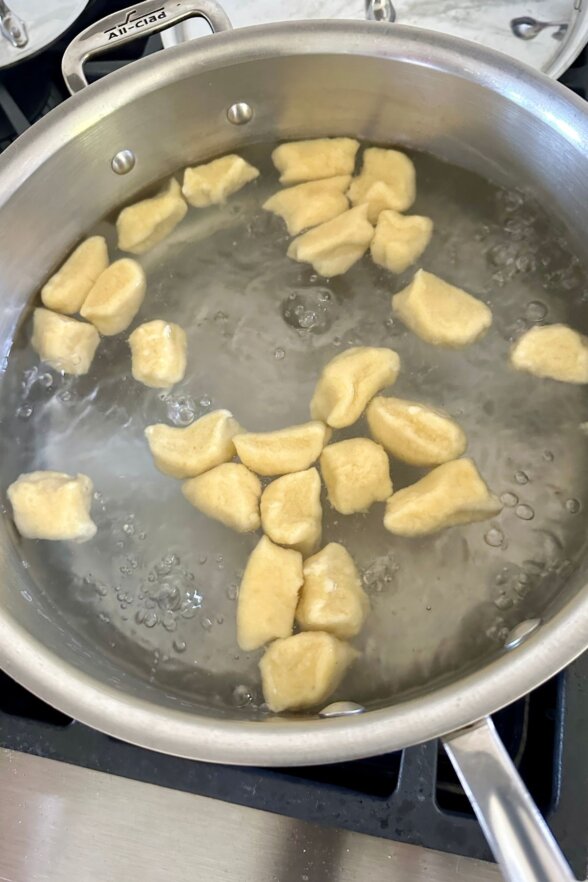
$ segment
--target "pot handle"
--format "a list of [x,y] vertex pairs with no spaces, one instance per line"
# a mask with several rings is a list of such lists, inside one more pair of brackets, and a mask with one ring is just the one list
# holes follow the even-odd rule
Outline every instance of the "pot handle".
[[196,17],[205,18],[214,33],[231,29],[231,23],[223,8],[214,0],[147,0],[112,14],[92,24],[73,39],[65,51],[62,62],[62,73],[68,90],[72,95],[80,91],[88,85],[83,69],[85,62],[92,56],[106,52],[112,47],[124,44],[140,38],[147,37],[190,18]]
[[552,834],[525,787],[490,718],[486,718],[471,726],[454,732],[443,739],[444,746],[473,807],[487,840],[507,882],[574,882],[574,877]]

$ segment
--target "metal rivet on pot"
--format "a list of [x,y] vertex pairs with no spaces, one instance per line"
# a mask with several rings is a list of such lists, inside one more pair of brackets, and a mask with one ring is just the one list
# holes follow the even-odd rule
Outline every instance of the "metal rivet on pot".
[[510,650],[514,649],[521,645],[538,627],[541,623],[541,619],[537,618],[533,618],[519,623],[509,633],[504,644],[505,649]]
[[123,149],[115,154],[111,161],[112,170],[119,175],[123,175],[129,172],[135,167],[136,160],[135,154],[129,149]]
[[352,701],[340,701],[329,704],[320,711],[318,715],[324,718],[330,718],[346,716],[359,714],[365,712],[365,707]]
[[229,107],[227,111],[227,118],[230,123],[236,125],[243,125],[249,122],[253,116],[253,110],[249,104],[245,102],[236,102]]

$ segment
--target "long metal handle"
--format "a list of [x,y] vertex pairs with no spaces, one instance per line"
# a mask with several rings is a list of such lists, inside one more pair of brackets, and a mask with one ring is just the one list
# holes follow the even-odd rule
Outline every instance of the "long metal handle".
[[230,20],[220,5],[213,0],[148,0],[110,15],[93,24],[76,36],[65,51],[62,62],[62,73],[67,87],[72,95],[88,85],[83,69],[85,63],[90,57],[108,51],[115,46],[124,44],[136,39],[147,37],[190,18],[197,17],[204,18],[210,26],[213,33],[231,29]]
[[520,778],[498,735],[491,719],[487,718],[474,725],[451,734],[444,739],[444,746],[475,811],[489,844],[507,882],[571,882],[575,879],[548,827]]

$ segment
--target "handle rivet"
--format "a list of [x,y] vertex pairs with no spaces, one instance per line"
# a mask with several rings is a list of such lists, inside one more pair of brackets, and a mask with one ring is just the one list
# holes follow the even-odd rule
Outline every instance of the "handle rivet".
[[253,110],[249,104],[245,102],[236,102],[228,108],[226,115],[229,122],[234,125],[243,125],[251,121],[253,114]]
[[134,168],[136,161],[135,154],[129,149],[124,149],[117,152],[113,157],[111,161],[111,167],[114,172],[119,175],[123,175],[129,173]]
[[365,712],[365,707],[357,703],[350,701],[339,701],[330,704],[323,708],[318,714],[319,717],[326,718],[332,718],[356,715]]
[[521,622],[511,629],[505,640],[504,647],[508,651],[516,648],[526,641],[529,636],[536,630],[541,623],[541,619],[537,618],[533,618]]

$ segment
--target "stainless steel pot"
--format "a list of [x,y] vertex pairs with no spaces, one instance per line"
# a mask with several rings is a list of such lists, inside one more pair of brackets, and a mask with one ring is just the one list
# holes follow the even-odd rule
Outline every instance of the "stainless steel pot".
[[[318,22],[230,31],[226,17],[212,0],[151,0],[93,26],[74,42],[64,57],[64,75],[72,93],[84,89],[83,61],[92,54],[194,15],[205,17],[220,34],[156,54],[112,75],[66,102],[18,140],[0,159],[0,347],[4,366],[27,303],[45,276],[81,232],[150,183],[190,162],[253,142],[351,133],[372,141],[403,143],[428,151],[501,182],[530,185],[568,226],[584,233],[588,195],[588,110],[581,101],[543,76],[494,53],[448,37],[392,25]],[[21,560],[8,517],[0,526],[0,665],[34,694],[88,725],[155,750],[216,762],[267,765],[333,762],[394,750],[441,735],[508,880],[556,880],[573,878],[498,739],[488,715],[525,694],[568,664],[588,646],[588,598],[584,565],[571,575],[555,600],[546,601],[537,618],[519,623],[493,661],[457,672],[450,682],[385,707],[347,716],[348,707],[335,707],[316,717],[252,720],[211,705],[192,712],[172,703],[164,691],[125,671],[66,629],[56,608],[33,584]]]

